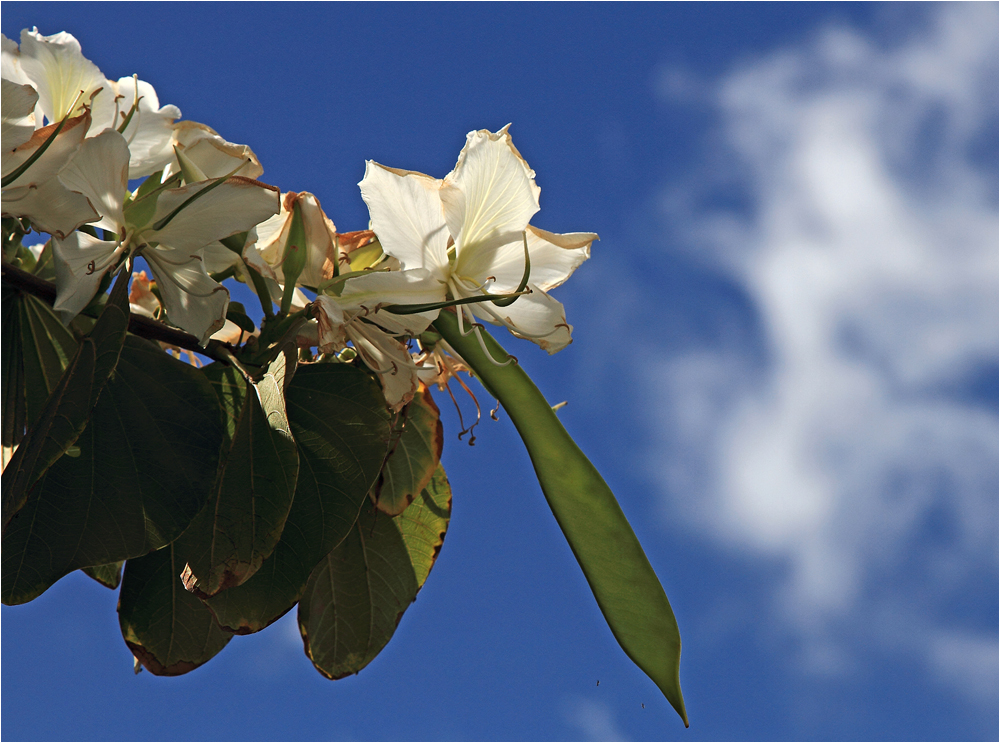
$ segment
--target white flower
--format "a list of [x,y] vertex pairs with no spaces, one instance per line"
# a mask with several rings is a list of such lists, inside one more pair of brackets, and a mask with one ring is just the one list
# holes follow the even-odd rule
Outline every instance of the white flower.
[[[231,173],[243,162],[244,166],[236,173],[247,178],[258,179],[263,173],[263,169],[257,157],[248,146],[230,143],[206,125],[191,121],[180,121],[171,125],[169,150],[177,149],[206,178],[222,177]],[[180,166],[172,156],[163,173],[164,181],[176,172],[180,172]]]
[[[245,252],[248,262],[264,276],[273,279],[283,286],[286,282],[283,267],[287,252],[294,249],[304,251],[305,257],[294,281],[297,285],[315,288],[335,275],[338,257],[335,225],[323,211],[319,202],[313,194],[306,192],[287,192],[282,195],[280,212],[257,226],[257,241],[254,249]],[[290,245],[296,208],[299,212],[305,245],[296,246]]]
[[424,268],[403,271],[372,271],[346,279],[335,287],[339,294],[319,294],[314,305],[318,326],[318,345],[321,351],[328,352],[345,348],[348,340],[368,367],[379,375],[387,402],[395,411],[411,400],[418,387],[417,369],[404,339],[417,335],[427,329],[438,312],[400,315],[386,310],[385,306],[429,304],[444,300],[444,289]]
[[79,42],[71,35],[64,32],[45,37],[35,29],[22,31],[20,49],[4,36],[3,41],[3,77],[19,83],[29,83],[37,90],[36,126],[61,121],[64,117],[80,115],[86,106],[92,109],[92,122],[88,136],[96,136],[108,129],[121,129],[130,147],[130,179],[148,175],[164,167],[172,160],[171,138],[173,121],[182,115],[177,107],[171,105],[160,107],[155,91],[150,84],[132,77],[124,77],[115,82],[104,77],[99,68],[83,56]]
[[139,251],[153,269],[169,321],[196,336],[203,343],[224,324],[229,292],[208,275],[200,250],[214,241],[249,229],[278,211],[278,190],[247,178],[233,177],[223,182],[208,180],[173,189],[137,191],[126,206],[129,151],[123,135],[108,129],[99,136],[85,141],[70,165],[58,177],[65,186],[85,195],[101,214],[95,225],[115,237],[104,241],[80,231],[52,242],[58,295],[54,307],[70,319],[91,301],[104,274],[125,256]]
[[[98,218],[99,214],[86,197],[69,189],[59,181],[58,176],[70,163],[80,148],[90,124],[90,114],[86,110],[82,115],[66,120],[61,127],[57,123],[28,133],[28,124],[32,116],[29,107],[33,107],[36,94],[22,86],[3,79],[2,84],[2,113],[4,133],[4,145],[0,167],[5,184],[2,189],[2,216],[29,218],[37,229],[63,238],[81,225]],[[15,147],[7,147],[8,130]],[[17,173],[34,158],[29,167]],[[30,136],[18,144],[25,134]]]
[[571,332],[562,305],[546,293],[565,281],[589,255],[590,244],[598,237],[592,233],[553,234],[528,225],[539,206],[534,174],[514,146],[506,127],[495,133],[484,130],[470,132],[455,169],[441,181],[413,171],[390,169],[369,160],[361,185],[362,195],[369,207],[373,227],[386,253],[398,259],[403,268],[422,267],[446,287],[452,299],[517,293],[525,274],[525,243],[531,260],[527,286],[530,293],[518,297],[513,303],[503,307],[489,301],[461,306],[458,320],[474,322],[473,317],[508,327],[515,335],[530,339],[552,354],[571,342]]

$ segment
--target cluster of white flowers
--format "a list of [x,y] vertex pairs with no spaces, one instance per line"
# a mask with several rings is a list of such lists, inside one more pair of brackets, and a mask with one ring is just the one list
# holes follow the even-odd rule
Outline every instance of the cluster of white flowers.
[[[133,309],[170,322],[205,342],[225,325],[230,293],[212,276],[234,275],[248,281],[280,306],[279,317],[298,311],[309,320],[298,324],[298,344],[333,354],[349,347],[381,378],[388,403],[396,409],[412,398],[421,375],[436,380],[455,364],[424,364],[431,354],[413,355],[407,341],[425,332],[444,306],[455,306],[463,333],[480,333],[476,318],[502,326],[554,353],[572,341],[562,305],[547,294],[587,259],[595,233],[551,234],[528,224],[540,205],[533,172],[515,148],[507,130],[470,132],[454,169],[442,179],[369,162],[360,189],[371,215],[371,230],[340,234],[311,193],[284,193],[255,179],[264,172],[250,148],[229,143],[205,125],[176,121],[181,112],[175,106],[160,106],[152,86],[134,77],[111,82],[82,54],[78,41],[66,32],[47,37],[26,29],[19,45],[3,37],[2,99],[3,139],[3,216],[26,219],[37,231],[50,233],[57,288],[56,308],[68,322],[92,301],[105,275],[133,256],[142,255],[155,277],[156,297],[144,275],[133,287]],[[132,192],[128,181],[147,178]],[[312,302],[297,287],[317,293]]]

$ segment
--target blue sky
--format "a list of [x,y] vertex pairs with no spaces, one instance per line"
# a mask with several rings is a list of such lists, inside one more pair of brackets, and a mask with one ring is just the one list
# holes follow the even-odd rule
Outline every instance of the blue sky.
[[568,400],[561,419],[613,488],[673,602],[684,642],[681,677],[692,725],[686,732],[662,696],[617,648],[542,497],[521,444],[508,420],[480,425],[474,449],[456,440],[457,420],[444,397],[446,467],[455,493],[451,527],[435,569],[386,650],[358,676],[330,683],[303,656],[293,614],[256,636],[238,637],[211,663],[180,679],[136,675],[118,629],[114,594],[77,573],[28,605],[2,608],[3,739],[989,739],[997,737],[997,4],[644,4],[640,5],[36,4],[7,2],[0,21],[10,39],[34,24],[45,34],[68,30],[108,78],[137,73],[189,118],[255,150],[274,186],[315,193],[341,231],[364,228],[369,217],[357,187],[367,159],[440,177],[450,170],[469,130],[505,126],[537,175],[543,208],[532,222],[550,231],[597,231],[592,257],[557,294],[574,328],[574,344],[553,358],[508,336],[502,339],[553,402]]

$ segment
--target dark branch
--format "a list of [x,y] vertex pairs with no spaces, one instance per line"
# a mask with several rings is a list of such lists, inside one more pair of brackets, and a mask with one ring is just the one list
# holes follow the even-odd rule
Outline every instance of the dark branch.
[[[225,344],[211,339],[205,347],[200,346],[197,338],[188,333],[147,317],[131,314],[128,329],[133,334],[150,340],[163,342],[181,348],[199,353],[229,365],[229,361],[221,351],[227,348]],[[2,265],[2,278],[19,290],[36,296],[51,305],[55,302],[57,292],[55,284],[5,262]]]

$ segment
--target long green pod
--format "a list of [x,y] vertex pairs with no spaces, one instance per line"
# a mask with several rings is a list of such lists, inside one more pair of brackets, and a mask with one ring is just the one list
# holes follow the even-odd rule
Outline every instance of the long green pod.
[[[688,727],[679,678],[681,643],[676,620],[665,593],[612,491],[564,428],[545,398],[518,364],[499,366],[485,356],[473,334],[461,335],[455,314],[442,311],[433,326],[470,366],[486,387],[504,406],[526,446],[544,494],[592,590],[606,621],[624,651],[656,684]],[[509,354],[487,333],[481,334],[492,357],[505,360]]]

